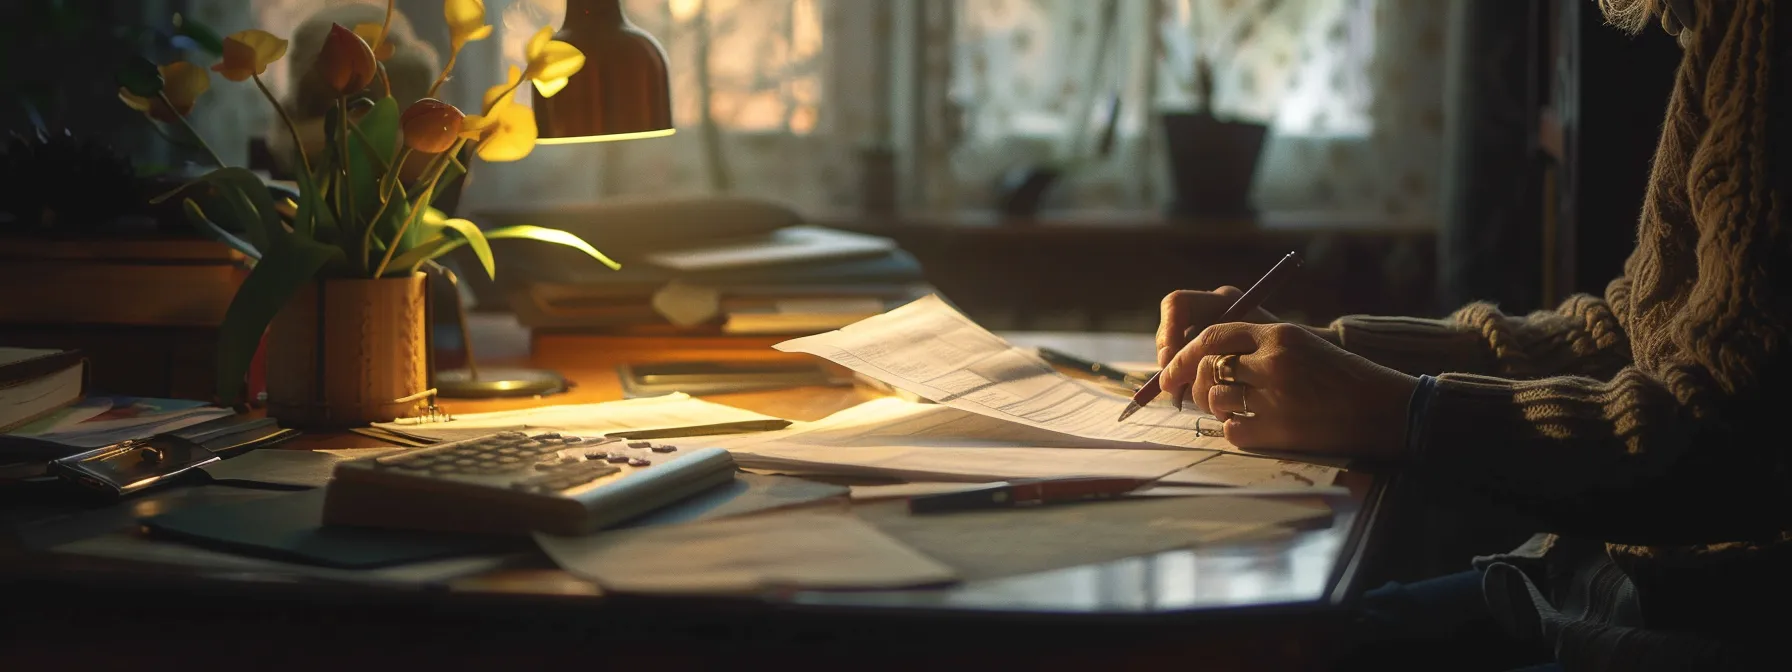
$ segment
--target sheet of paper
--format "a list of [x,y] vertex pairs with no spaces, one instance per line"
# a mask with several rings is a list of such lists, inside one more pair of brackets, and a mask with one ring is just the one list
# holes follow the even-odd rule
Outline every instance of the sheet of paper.
[[748,594],[780,589],[893,589],[947,584],[957,580],[953,570],[901,544],[848,513],[799,511],[727,518],[689,524],[622,531],[582,537],[535,536],[537,543],[561,568],[592,581],[607,591],[638,593],[704,593]]
[[1161,446],[1141,450],[1139,444],[1079,438],[995,419],[940,405],[914,403],[891,397],[867,402],[819,420],[776,432],[720,438],[711,444],[728,449],[741,467],[798,473],[899,478],[912,481],[961,481],[976,482],[1075,476],[1157,478],[1219,455],[1213,451],[1171,449]]
[[1216,450],[1237,450],[1222,438],[1201,436],[1194,431],[1200,414],[1176,411],[1163,397],[1122,423],[1116,420],[1130,400],[1103,387],[1066,376],[1031,351],[1010,344],[971,321],[933,294],[891,311],[835,331],[791,340],[774,346],[781,351],[810,353],[939,403],[981,415],[1083,438]]
[[1159,485],[1222,486],[1246,487],[1267,486],[1296,487],[1322,487],[1332,485],[1341,470],[1335,467],[1246,455],[1222,454],[1166,476],[1159,480]]
[[[202,401],[133,397],[110,397],[103,401],[91,400],[82,403],[82,410],[35,434],[36,438],[79,447],[99,447],[126,440],[142,438],[172,431],[233,414],[233,410],[211,406]],[[87,411],[104,406],[103,410],[95,414]],[[71,421],[78,416],[86,416],[78,421]]]
[[601,403],[551,406],[510,411],[453,415],[451,420],[426,422],[411,418],[385,423],[373,423],[377,428],[403,435],[440,441],[470,438],[501,431],[556,431],[585,436],[599,436],[616,431],[696,427],[738,422],[778,420],[773,417],[693,398],[683,392],[668,395]]
[[952,568],[966,580],[1002,577],[1108,561],[1210,543],[1252,540],[1290,534],[1297,528],[1326,525],[1332,515],[1331,509],[1286,498],[1214,497],[1156,497],[1061,505],[923,515],[908,514],[905,503],[897,501],[855,504],[854,512],[892,537]]

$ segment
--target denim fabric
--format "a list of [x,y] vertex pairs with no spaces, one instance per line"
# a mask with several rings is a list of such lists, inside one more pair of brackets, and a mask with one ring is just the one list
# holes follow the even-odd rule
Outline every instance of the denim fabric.
[[1489,613],[1482,591],[1482,573],[1476,569],[1411,583],[1391,583],[1364,593],[1358,606],[1353,642],[1334,668],[1339,671],[1424,669],[1493,672],[1539,672],[1562,669],[1553,663],[1548,651],[1515,640],[1506,634]]

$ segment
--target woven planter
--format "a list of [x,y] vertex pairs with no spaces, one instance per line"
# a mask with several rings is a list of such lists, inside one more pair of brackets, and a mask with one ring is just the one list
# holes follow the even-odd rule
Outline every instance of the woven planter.
[[425,274],[418,273],[406,278],[321,280],[306,287],[275,316],[266,336],[267,412],[284,426],[316,429],[354,427],[409,416],[417,404],[398,400],[429,389],[430,358],[428,282]]

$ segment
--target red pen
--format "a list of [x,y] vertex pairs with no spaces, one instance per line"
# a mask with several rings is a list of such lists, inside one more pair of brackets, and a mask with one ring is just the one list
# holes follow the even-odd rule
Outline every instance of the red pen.
[[[1245,292],[1215,323],[1241,322],[1250,311],[1260,306],[1265,298],[1296,268],[1302,263],[1297,252],[1291,251],[1276,264],[1254,285]],[[1117,421],[1124,421],[1153,400],[1161,391],[1158,372],[1136,391],[1126,409],[1122,412]],[[1185,333],[1185,340],[1198,335],[1198,331],[1191,326]]]

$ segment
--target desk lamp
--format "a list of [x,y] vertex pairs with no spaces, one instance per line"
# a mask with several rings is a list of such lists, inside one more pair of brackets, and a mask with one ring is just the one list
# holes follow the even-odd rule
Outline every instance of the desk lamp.
[[[659,42],[626,19],[619,0],[568,0],[564,21],[555,38],[577,47],[586,57],[584,67],[550,98],[533,89],[533,109],[538,128],[537,146],[642,139],[674,135],[668,69],[665,53]],[[564,389],[567,381],[558,373],[550,370],[480,368],[475,362],[463,309],[460,324],[468,368],[437,372],[435,386],[442,398],[478,398],[548,394]]]

